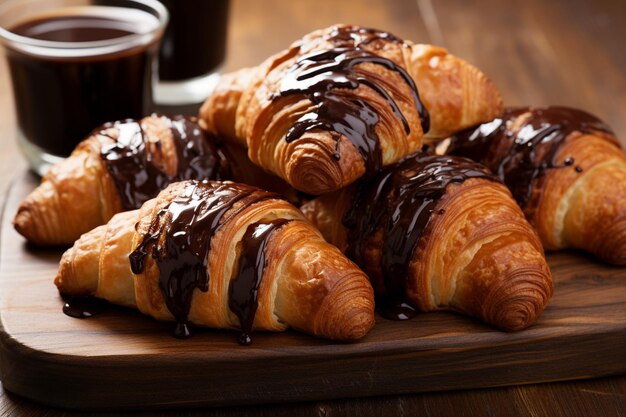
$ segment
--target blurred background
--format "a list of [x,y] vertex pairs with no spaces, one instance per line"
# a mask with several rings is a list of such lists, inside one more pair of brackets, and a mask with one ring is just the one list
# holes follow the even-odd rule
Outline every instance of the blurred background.
[[226,70],[232,70],[245,66],[256,65],[268,56],[288,46],[292,41],[313,30],[337,23],[351,23],[383,29],[415,42],[436,44],[465,59],[485,72],[501,90],[506,105],[564,105],[581,108],[595,114],[609,123],[623,141],[626,136],[626,2],[622,0],[342,0],[294,0],[287,2],[279,0],[232,0],[230,18]]

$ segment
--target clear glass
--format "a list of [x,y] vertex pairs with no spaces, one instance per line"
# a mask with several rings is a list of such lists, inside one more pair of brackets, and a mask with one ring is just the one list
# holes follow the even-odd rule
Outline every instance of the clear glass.
[[[152,111],[153,102],[152,95],[156,80],[154,68],[160,43],[169,18],[166,8],[156,0],[0,0],[0,42],[3,46],[11,74],[20,148],[34,171],[43,175],[51,165],[60,161],[93,129],[105,122],[119,119],[140,117]],[[37,24],[66,19],[61,23],[66,24],[68,18],[100,20],[125,27],[116,37],[91,39],[52,40],[37,36]],[[105,25],[101,30],[109,30]]]

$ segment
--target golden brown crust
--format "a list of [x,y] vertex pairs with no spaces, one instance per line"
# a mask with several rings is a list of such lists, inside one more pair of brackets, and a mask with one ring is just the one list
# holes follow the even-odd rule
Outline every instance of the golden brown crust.
[[503,105],[500,93],[495,85],[488,77],[477,68],[463,60],[449,53],[443,48],[430,45],[414,44],[411,49],[411,53],[408,60],[407,68],[418,86],[422,100],[429,111],[431,124],[426,137],[427,142],[445,138],[461,130],[481,123],[490,121],[502,113]]
[[[101,156],[102,148],[113,144],[119,133],[118,128],[112,127],[94,134],[79,144],[70,157],[53,167],[43,179],[41,185],[25,198],[21,204],[14,220],[15,229],[31,242],[42,246],[53,245],[69,246],[82,234],[106,222],[115,214],[124,209],[118,190]],[[293,202],[298,202],[297,192],[283,180],[266,172],[249,161],[246,149],[234,142],[219,147],[219,157],[226,159],[230,175],[233,180],[253,185],[283,194]],[[179,171],[178,153],[169,117],[153,115],[140,120],[146,146],[146,150],[150,155],[150,160],[157,168],[168,176],[174,178]],[[221,165],[225,161],[217,160]]]
[[[123,210],[122,202],[117,188],[101,156],[103,147],[113,144],[119,133],[119,129],[114,126],[104,131],[96,132],[79,144],[69,157],[51,168],[49,172],[44,176],[40,185],[26,197],[19,207],[13,222],[16,230],[32,243],[43,246],[69,246],[82,234],[108,221],[115,214]],[[143,118],[140,122],[146,139],[147,149],[155,166],[171,177],[177,172],[179,162],[173,135],[168,121],[161,117],[154,115]]]
[[[449,309],[471,315],[505,330],[519,330],[533,323],[544,308],[552,293],[552,279],[538,236],[528,223],[507,189],[501,184],[483,179],[470,179],[460,185],[452,184],[447,187],[418,243],[409,266],[406,293],[409,303],[422,311]],[[302,210],[309,220],[318,227],[329,241],[344,249],[348,246],[346,230],[337,231],[352,195],[346,190],[321,197],[305,205]],[[381,268],[383,236],[380,230],[367,242],[364,268],[378,292],[383,291],[384,281]]]
[[423,279],[410,282],[419,284],[409,290],[415,303],[424,311],[445,307],[474,316],[505,330],[519,330],[532,324],[543,310],[552,294],[552,280],[540,241],[506,188],[499,183],[480,179],[471,179],[460,185],[451,184],[435,210],[444,210],[445,214],[433,216],[418,245],[410,269],[412,274]]
[[545,178],[535,188],[536,197],[525,211],[531,223],[535,225],[546,249],[578,248],[589,252],[607,262],[618,265],[626,265],[626,155],[615,138],[606,134],[583,134],[575,131],[566,140],[557,153],[556,162],[562,164],[566,158],[573,158],[575,164],[582,172],[572,169],[555,169],[545,172]]
[[[289,144],[284,139],[287,132],[301,115],[312,109],[312,103],[304,96],[290,96],[274,99],[287,70],[300,57],[314,50],[334,47],[327,35],[342,24],[310,33],[283,51],[269,58],[258,67],[226,76],[214,96],[209,97],[200,114],[209,126],[233,141],[231,120],[235,119],[235,140],[248,146],[250,160],[284,179],[296,188],[310,194],[322,194],[347,186],[365,173],[366,169],[363,157],[355,146],[344,136],[340,139],[341,159],[335,157],[336,139],[327,131],[316,129],[304,133],[302,138]],[[479,70],[441,48],[413,44],[408,40],[403,44],[380,38],[361,47],[389,59],[399,66],[406,69],[414,79],[431,118],[428,140],[435,140],[472,125],[490,120],[502,111],[502,102],[498,90]],[[412,129],[408,135],[387,102],[370,88],[362,85],[344,93],[356,96],[372,105],[381,119],[374,128],[382,149],[382,165],[389,165],[420,149],[423,136],[421,123],[407,85],[398,73],[377,65],[363,63],[356,66],[357,70],[379,83],[393,97]],[[218,114],[227,125],[222,132],[216,122]],[[245,82],[232,81],[245,78]],[[247,86],[242,93],[242,85]]]
[[[199,325],[220,328],[237,328],[239,324],[236,315],[228,308],[228,288],[238,262],[243,235],[250,224],[282,218],[293,220],[271,234],[265,254],[268,261],[259,289],[258,306],[253,328],[262,330],[281,331],[290,326],[314,335],[340,340],[352,340],[364,336],[374,324],[374,305],[372,289],[364,273],[348,260],[334,247],[324,241],[319,232],[306,222],[301,212],[284,200],[271,199],[259,202],[246,207],[233,219],[220,228],[211,241],[211,250],[209,260],[209,292],[195,290],[188,319]],[[97,295],[115,303],[136,306],[139,310],[160,320],[173,320],[159,287],[159,267],[151,257],[147,257],[144,272],[134,276],[130,270],[128,255],[138,244],[159,210],[184,190],[184,183],[176,183],[167,188],[156,198],[145,203],[141,209],[116,215],[108,224],[82,236],[63,256],[55,282],[62,293],[75,293]],[[131,289],[122,283],[133,283]]]
[[516,196],[528,220],[537,230],[546,250],[571,248],[582,249],[611,264],[626,266],[626,155],[609,127],[594,116],[581,110],[565,107],[554,106],[541,108],[523,107],[506,109],[501,117],[488,124],[469,129],[453,137],[440,147],[440,151],[473,158],[497,172]]
[[91,137],[79,145],[69,157],[51,168],[47,175],[43,177],[41,185],[28,195],[21,204],[13,221],[16,230],[32,243],[39,245],[70,245],[83,233],[109,220],[113,215],[121,210],[121,201],[114,185],[100,157],[100,150],[106,139],[102,137]]
[[352,199],[354,192],[354,186],[345,188],[339,191],[320,196],[308,202],[299,208],[304,215],[322,234],[327,241],[339,248],[342,252],[346,251],[348,242],[347,229],[343,227],[342,220],[345,213],[353,203]]
[[249,68],[244,68],[235,72],[224,74],[221,76],[216,88],[200,109],[200,118],[202,127],[213,134],[227,139],[245,146],[245,141],[241,142],[235,132],[235,119],[236,113],[242,94],[248,87],[252,81],[255,69]]
[[[353,182],[365,173],[365,165],[359,150],[343,135],[339,145],[341,159],[334,157],[337,145],[332,133],[324,130],[316,129],[306,132],[296,141],[288,143],[284,137],[301,115],[313,109],[313,103],[301,95],[296,95],[273,99],[280,91],[280,86],[287,70],[303,55],[313,49],[333,46],[322,38],[326,31],[309,35],[302,41],[296,43],[283,54],[276,55],[261,65],[261,73],[266,72],[265,77],[257,81],[254,87],[241,101],[238,115],[242,121],[238,133],[246,139],[251,161],[283,178],[297,189],[312,194],[321,194],[339,189]],[[369,87],[362,85],[354,90],[347,90],[344,94],[359,98],[372,106],[381,119],[375,129],[381,144],[383,165],[395,162],[404,156],[420,149],[422,133],[419,117],[407,85],[398,73],[377,65],[365,63],[357,65],[357,71],[369,79],[376,80],[393,97],[412,129],[407,136],[404,127],[385,99]],[[381,44],[371,45],[379,55],[387,58],[399,65],[403,65],[401,46],[388,43],[383,51]]]

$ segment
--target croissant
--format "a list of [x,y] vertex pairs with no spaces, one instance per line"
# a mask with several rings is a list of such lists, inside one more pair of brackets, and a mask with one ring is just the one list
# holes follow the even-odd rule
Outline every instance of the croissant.
[[324,241],[319,232],[308,223],[299,210],[276,194],[243,184],[213,181],[186,181],[171,185],[139,209],[115,215],[110,222],[85,234],[63,255],[55,282],[61,294],[70,296],[93,295],[121,305],[133,307],[159,320],[176,320],[178,337],[189,335],[188,323],[217,328],[241,328],[241,343],[249,343],[251,329],[282,331],[289,326],[314,335],[339,340],[357,339],[365,335],[374,324],[374,306],[373,291],[367,277],[335,247]]
[[139,121],[127,120],[106,124],[96,130],[85,140],[79,144],[70,157],[51,168],[38,187],[21,203],[13,223],[16,229],[31,242],[40,245],[70,245],[82,234],[106,222],[115,214],[124,210],[136,209],[172,182],[184,179],[231,179],[231,169],[223,150],[216,141],[200,128],[195,119],[178,116],[170,117],[153,115]]
[[485,167],[464,158],[416,154],[384,170],[370,181],[364,181],[338,192],[324,195],[306,204],[301,208],[307,218],[320,229],[327,240],[336,245],[367,273],[374,287],[377,305],[385,317],[399,319],[411,318],[419,311],[449,309],[469,315],[507,331],[520,330],[534,323],[552,295],[552,277],[539,239],[508,191]]
[[502,104],[498,90],[479,70],[441,48],[404,41],[387,32],[346,25],[339,25],[311,33],[255,68],[245,69],[223,77],[214,92],[201,108],[200,119],[209,131],[246,146],[252,162],[281,177],[298,190],[315,195],[333,191],[348,185],[364,175],[370,175],[420,149],[426,132],[431,141],[480,122],[490,120],[501,112]]
[[609,127],[597,118],[583,111],[565,107],[551,107],[541,108],[521,107],[506,109],[503,115],[491,122],[464,131],[450,138],[447,153],[469,157],[485,164],[505,182],[524,211],[530,223],[535,226],[546,249],[579,248],[611,264],[626,265],[626,155]]

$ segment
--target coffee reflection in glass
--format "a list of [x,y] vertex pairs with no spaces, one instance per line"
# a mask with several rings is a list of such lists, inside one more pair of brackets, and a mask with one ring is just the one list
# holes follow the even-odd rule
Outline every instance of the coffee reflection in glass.
[[159,0],[169,9],[170,21],[163,39],[159,56],[159,83],[156,90],[155,100],[158,105],[171,106],[201,103],[210,93],[216,84],[226,51],[226,42],[229,0]]

